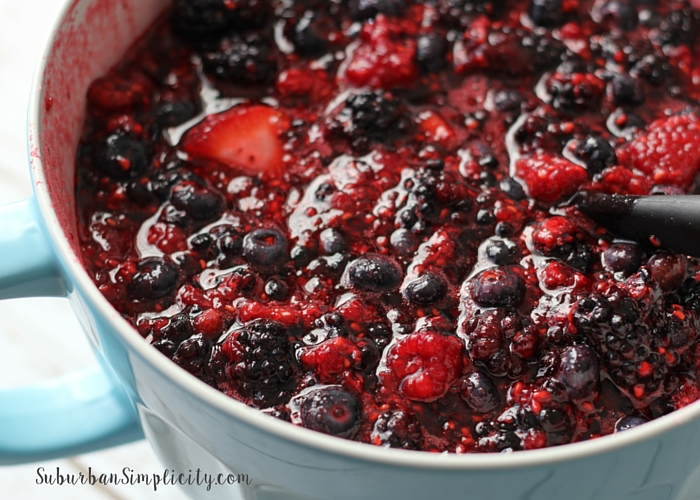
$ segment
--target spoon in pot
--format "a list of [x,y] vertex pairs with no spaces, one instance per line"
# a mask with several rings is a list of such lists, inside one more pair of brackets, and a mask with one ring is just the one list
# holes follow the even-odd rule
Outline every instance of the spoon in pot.
[[580,211],[614,234],[623,238],[650,244],[657,248],[661,248],[700,258],[700,195],[658,195],[646,196],[612,195],[597,193],[579,192],[570,200]]

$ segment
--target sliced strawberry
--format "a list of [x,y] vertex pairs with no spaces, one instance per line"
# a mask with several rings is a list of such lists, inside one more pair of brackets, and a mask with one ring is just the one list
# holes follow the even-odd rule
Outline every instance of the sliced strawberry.
[[279,177],[283,171],[283,143],[280,137],[290,126],[289,119],[282,111],[263,105],[255,105],[247,107],[235,107],[227,111],[209,116],[186,133],[181,142],[180,148],[192,157],[216,160],[227,165],[244,169],[249,174],[265,174]]

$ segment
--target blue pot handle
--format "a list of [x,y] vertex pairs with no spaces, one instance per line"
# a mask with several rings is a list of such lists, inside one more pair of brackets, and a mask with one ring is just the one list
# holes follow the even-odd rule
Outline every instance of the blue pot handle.
[[[0,465],[18,464],[80,454],[141,439],[143,432],[133,403],[111,373],[97,365],[92,368],[31,386],[0,391]],[[59,273],[55,255],[43,231],[38,208],[33,197],[24,201],[0,208],[0,299],[30,297],[65,296],[65,288]]]

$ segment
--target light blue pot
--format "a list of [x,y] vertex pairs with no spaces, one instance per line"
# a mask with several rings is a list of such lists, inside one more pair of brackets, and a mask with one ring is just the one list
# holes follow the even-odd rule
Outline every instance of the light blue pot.
[[323,435],[271,418],[227,397],[193,377],[149,346],[104,299],[84,270],[76,250],[73,192],[74,155],[84,116],[84,96],[88,83],[111,67],[129,46],[166,7],[166,0],[78,0],[65,7],[37,73],[30,110],[29,149],[35,197],[0,210],[0,297],[68,296],[102,367],[33,387],[0,392],[0,463],[7,465],[81,453],[141,438],[145,434],[166,467],[185,471],[200,469],[211,474],[234,472],[247,474],[254,482],[248,486],[214,487],[209,493],[201,485],[185,488],[193,498],[301,499],[334,500],[356,499],[575,500],[698,500],[700,496],[700,402],[626,432],[587,442],[541,450],[503,454],[461,456],[385,449]]

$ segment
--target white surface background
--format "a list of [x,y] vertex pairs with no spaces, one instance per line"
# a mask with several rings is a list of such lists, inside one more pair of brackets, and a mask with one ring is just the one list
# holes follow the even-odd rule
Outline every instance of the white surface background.
[[[26,112],[33,70],[63,0],[0,0],[0,205],[30,197],[31,189],[25,146]],[[90,365],[94,362],[92,354],[68,303],[58,298],[0,302],[0,389],[36,382]],[[127,466],[139,473],[162,473],[162,468],[147,443],[141,442],[105,451],[56,461],[11,467],[0,467],[0,498],[4,500],[149,500],[154,499],[185,500],[185,496],[174,486],[163,486],[155,493],[149,486],[48,486],[35,484],[37,467],[41,466],[54,471],[57,466],[64,472],[75,473],[91,468],[96,473],[118,473]]]

